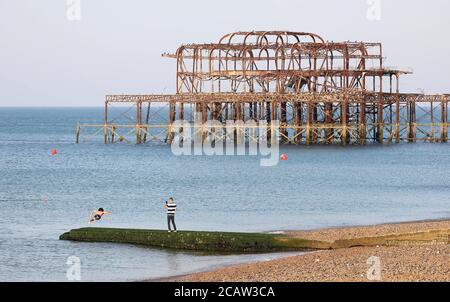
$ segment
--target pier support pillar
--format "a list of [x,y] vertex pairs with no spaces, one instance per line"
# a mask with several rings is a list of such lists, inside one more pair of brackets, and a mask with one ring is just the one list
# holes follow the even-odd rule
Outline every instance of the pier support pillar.
[[360,119],[360,125],[359,138],[361,146],[366,144],[366,109],[364,99],[360,104],[360,111],[359,115]]
[[104,118],[104,144],[107,144],[108,142],[108,131],[107,127],[108,123],[108,101],[105,101]]
[[445,100],[443,96],[442,95],[441,106],[441,116],[442,114],[441,121],[441,141],[446,143],[447,141],[448,143],[448,102],[446,101]]

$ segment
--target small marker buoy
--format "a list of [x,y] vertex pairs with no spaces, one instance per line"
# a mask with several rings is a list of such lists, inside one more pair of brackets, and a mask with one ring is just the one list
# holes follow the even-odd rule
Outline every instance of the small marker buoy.
[[286,154],[282,154],[280,158],[282,161],[287,161],[288,160],[288,156]]
[[56,149],[52,149],[51,154],[53,155],[57,155],[57,150]]

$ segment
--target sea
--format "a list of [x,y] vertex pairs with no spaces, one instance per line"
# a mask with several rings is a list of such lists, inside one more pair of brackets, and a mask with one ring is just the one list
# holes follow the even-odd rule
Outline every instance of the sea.
[[[289,230],[347,226],[446,218],[450,217],[450,144],[417,143],[413,144],[350,146],[293,146],[281,147],[280,153],[285,153],[288,159],[270,167],[262,167],[258,156],[175,156],[169,145],[152,143],[139,145],[126,141],[105,145],[100,132],[90,141],[82,132],[80,144],[75,144],[75,129],[78,122],[103,123],[103,108],[11,108],[0,108],[0,281],[70,281],[68,271],[72,257],[80,260],[80,281],[137,281],[162,278],[202,271],[233,264],[274,259],[287,254],[231,255],[156,249],[123,244],[87,243],[60,241],[59,236],[70,229],[88,227],[88,217],[92,210],[101,207],[114,213],[94,226],[107,227],[165,229],[167,225],[164,204],[168,197],[173,197],[179,208],[176,219],[177,226],[181,230],[256,232],[275,232]],[[51,155],[54,148],[58,154]]]

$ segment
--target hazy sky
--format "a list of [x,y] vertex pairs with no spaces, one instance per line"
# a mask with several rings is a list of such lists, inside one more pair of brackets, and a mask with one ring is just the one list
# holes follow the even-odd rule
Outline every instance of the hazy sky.
[[402,91],[415,93],[419,88],[428,93],[450,93],[450,17],[450,0],[381,0],[381,21],[370,21],[367,17],[368,4],[366,0],[302,0],[264,1],[235,0],[219,1],[195,0],[185,1],[163,0],[81,0],[81,21],[69,21],[66,16],[67,8],[66,0],[0,0],[0,106],[102,106],[104,94],[123,93],[175,93],[175,65],[173,60],[159,56],[164,52],[174,52],[180,43],[194,43],[213,42],[226,33],[241,30],[282,30],[315,32],[328,40],[372,41],[384,43],[384,55],[388,57],[386,65],[401,68],[413,68],[415,74],[402,78]]

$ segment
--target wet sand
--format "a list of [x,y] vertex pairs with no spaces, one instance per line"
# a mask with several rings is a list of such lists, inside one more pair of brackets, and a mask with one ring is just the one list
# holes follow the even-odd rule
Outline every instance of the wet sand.
[[[164,281],[236,282],[241,281],[264,282],[322,281],[329,282],[333,281],[342,282],[346,281],[355,282],[378,281],[443,281],[450,282],[450,244],[443,242],[429,242],[425,244],[421,242],[409,242],[403,245],[391,246],[357,247],[318,251],[296,256],[288,257],[271,261],[232,266],[211,271],[159,280]],[[439,220],[388,224],[369,226],[337,228],[332,228],[309,231],[290,231],[285,233],[294,237],[332,242],[336,240],[392,235],[407,234],[440,230],[450,230],[450,220]],[[377,259],[379,259],[380,275],[374,270]]]

